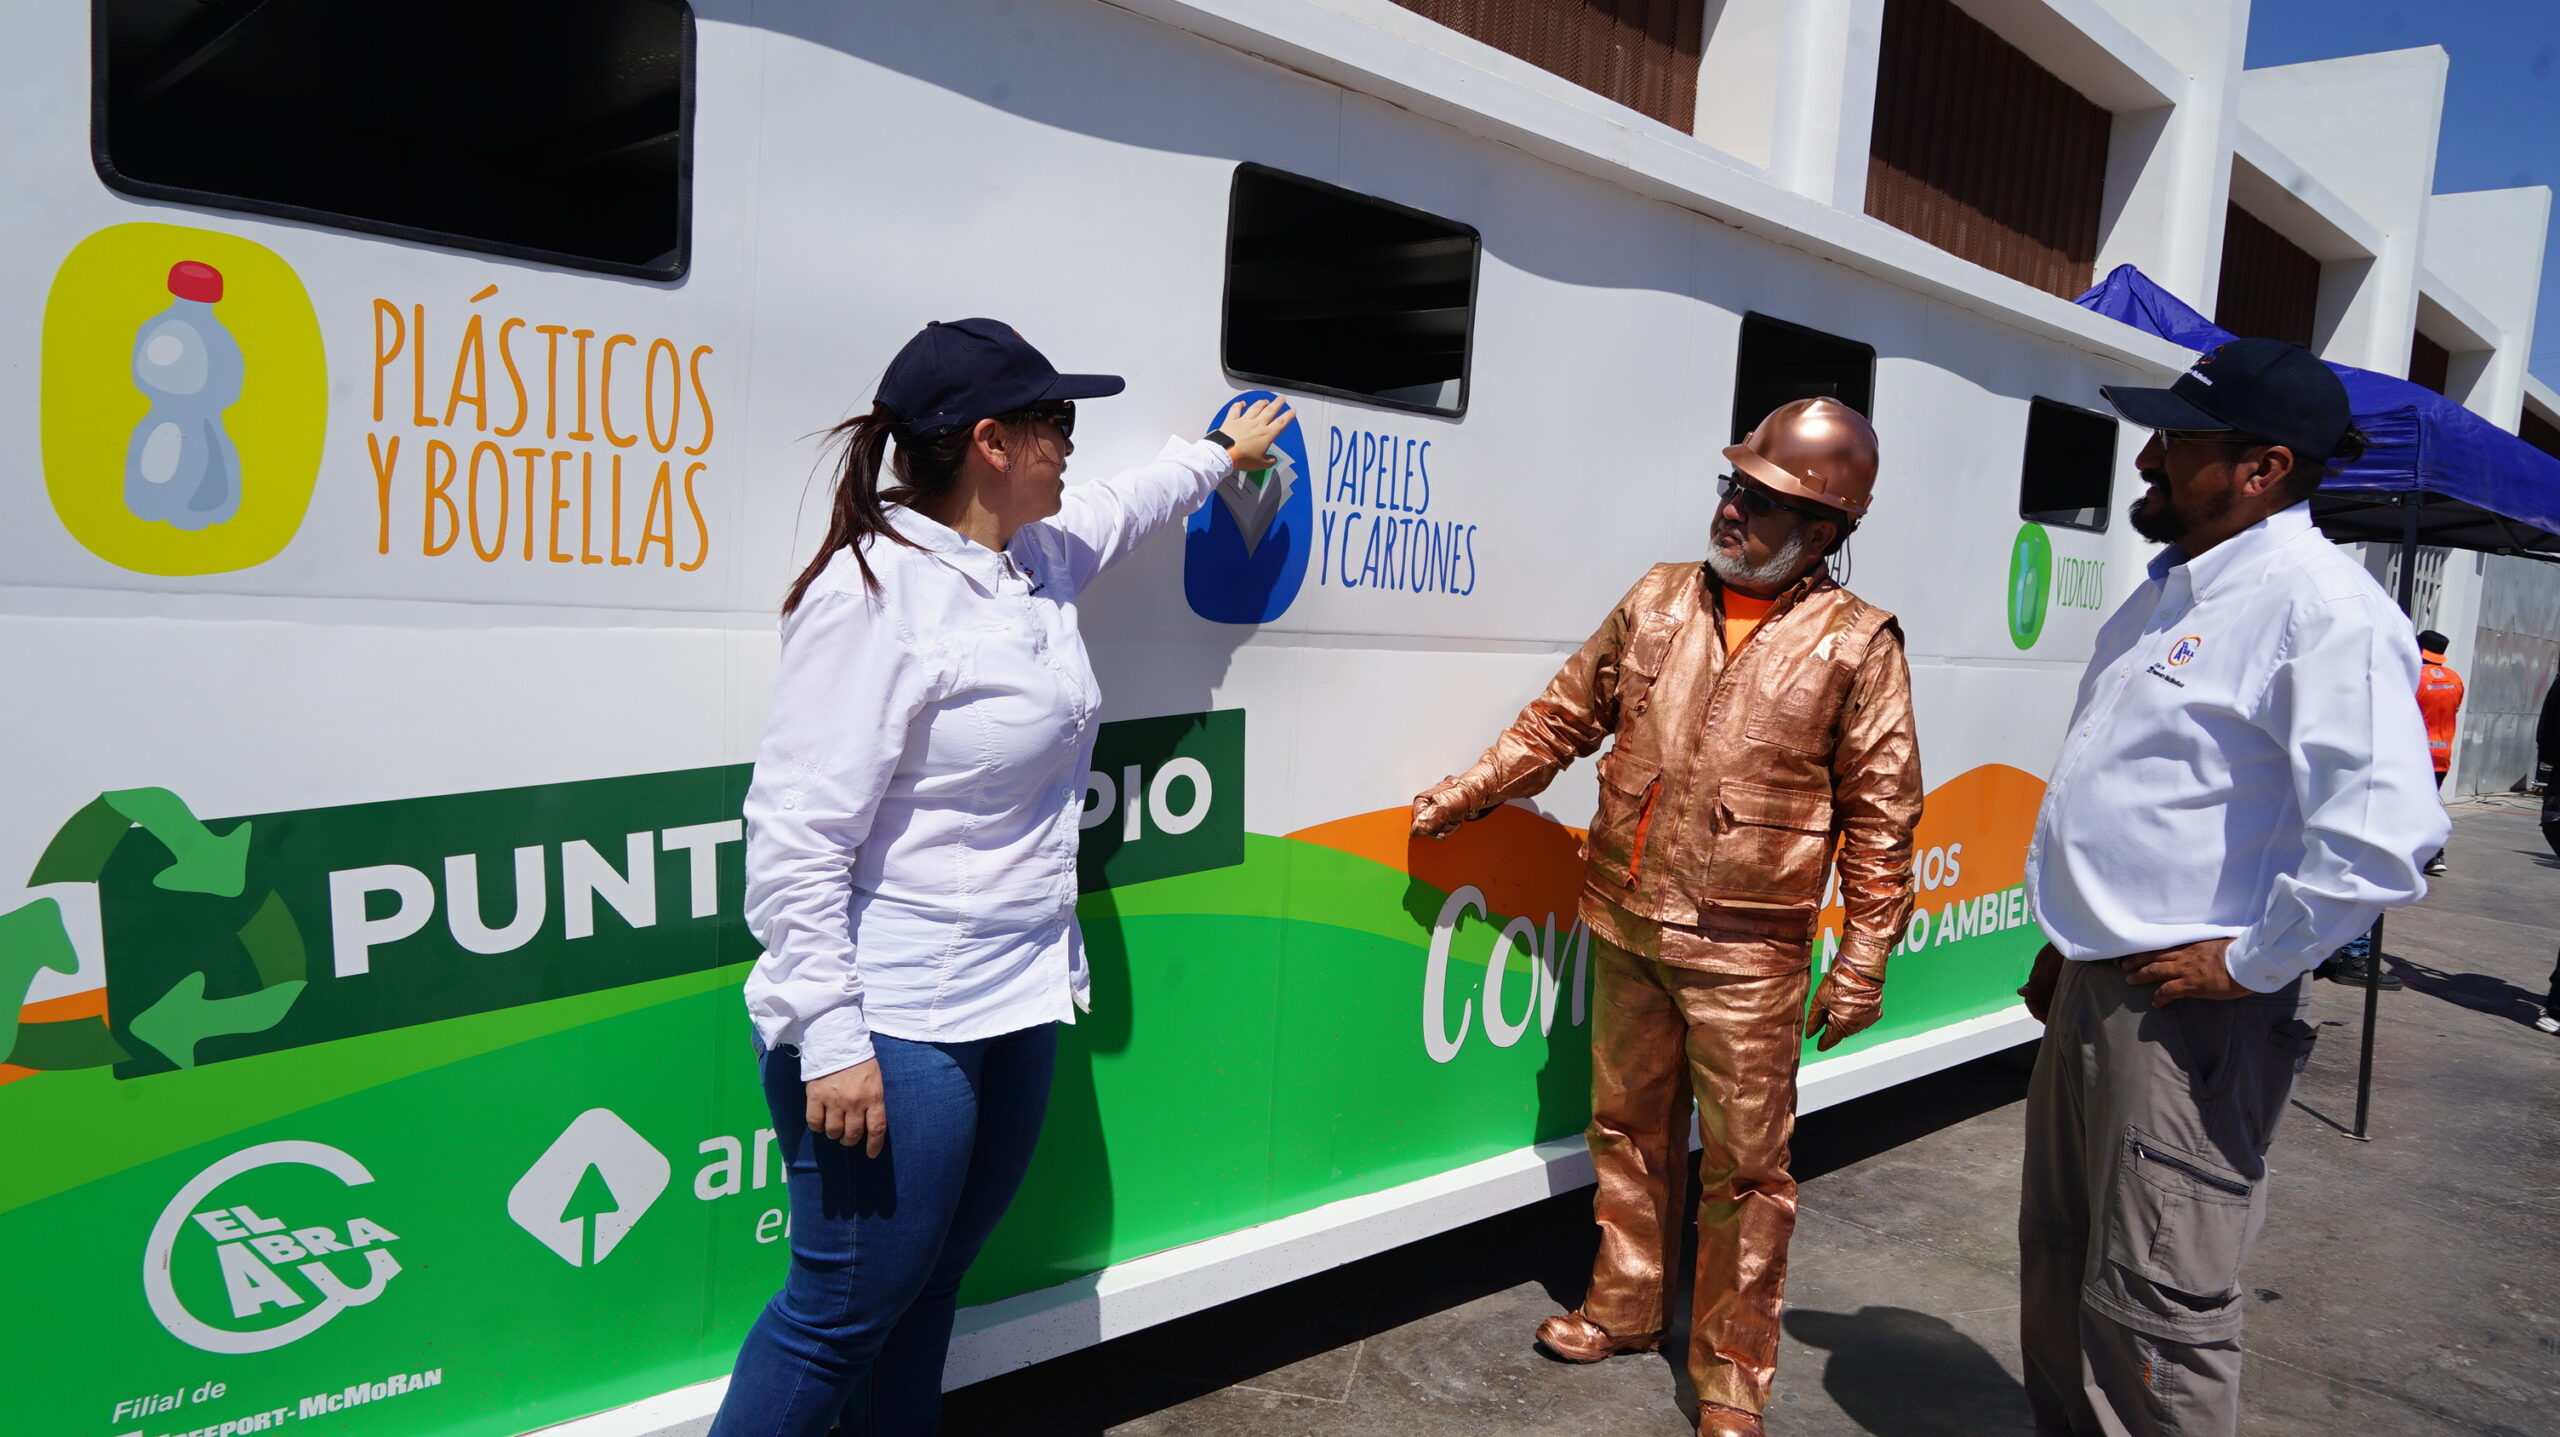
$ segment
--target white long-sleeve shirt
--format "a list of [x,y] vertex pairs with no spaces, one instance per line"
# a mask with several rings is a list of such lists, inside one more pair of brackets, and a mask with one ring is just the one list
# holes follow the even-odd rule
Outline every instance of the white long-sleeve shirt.
[[766,1045],[796,1044],[806,1080],[869,1060],[874,1032],[915,1041],[964,1042],[1064,1020],[1089,1001],[1088,975],[1074,917],[1079,823],[1101,696],[1077,625],[1079,592],[1155,529],[1193,510],[1233,468],[1225,449],[1207,442],[1171,441],[1154,463],[1112,479],[1068,488],[1057,517],[1021,528],[999,554],[909,509],[891,510],[894,526],[920,549],[880,539],[864,549],[879,587],[869,591],[850,551],[839,551],[782,625],[781,668],[747,800],[746,922],[765,949],[743,986],[749,1013]]
[[2448,835],[2415,696],[2418,658],[2409,624],[2369,575],[2315,530],[2305,506],[2293,506],[2191,559],[2171,547],[2101,630],[2043,801],[2027,867],[2028,898],[2048,938],[2068,959],[2102,960],[2214,938],[2229,938],[2228,971],[2245,988],[2271,993],[2312,968],[2386,909],[2424,895],[2420,866]]

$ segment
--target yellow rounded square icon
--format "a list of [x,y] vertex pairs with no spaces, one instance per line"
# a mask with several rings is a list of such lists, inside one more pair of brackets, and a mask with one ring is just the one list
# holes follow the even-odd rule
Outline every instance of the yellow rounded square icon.
[[69,533],[95,556],[129,571],[162,575],[208,574],[249,568],[272,558],[290,542],[305,516],[316,480],[327,420],[326,366],[320,330],[309,296],[291,267],[270,249],[235,235],[157,223],[129,223],[92,233],[67,255],[54,278],[43,318],[40,417],[44,479],[55,511]]

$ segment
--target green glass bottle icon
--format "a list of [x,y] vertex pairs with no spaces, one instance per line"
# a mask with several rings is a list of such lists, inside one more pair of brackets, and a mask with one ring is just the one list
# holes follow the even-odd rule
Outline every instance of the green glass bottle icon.
[[2055,566],[2050,538],[2043,526],[2031,522],[2022,525],[2013,543],[2007,590],[2007,614],[2011,640],[2020,651],[2032,648],[2039,638],[2047,616]]

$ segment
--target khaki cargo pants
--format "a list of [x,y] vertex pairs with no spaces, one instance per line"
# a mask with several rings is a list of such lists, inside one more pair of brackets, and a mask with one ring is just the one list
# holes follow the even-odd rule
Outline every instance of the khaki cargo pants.
[[2023,1359],[2035,1432],[2113,1437],[2225,1437],[2236,1432],[2244,1297],[2238,1278],[2266,1213],[2266,1149],[2317,1031],[2303,1020],[2309,1002],[2301,980],[2274,994],[2229,1001],[2186,999],[2155,1010],[2151,989],[2131,984],[2114,962],[2068,962],[2057,987],[2028,1099],[2020,1221]]

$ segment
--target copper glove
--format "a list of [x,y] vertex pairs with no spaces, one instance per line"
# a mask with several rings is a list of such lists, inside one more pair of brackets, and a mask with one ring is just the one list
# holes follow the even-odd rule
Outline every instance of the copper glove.
[[1882,975],[1871,976],[1843,962],[1835,962],[1815,993],[1805,1024],[1805,1036],[1817,1038],[1817,1052],[1825,1052],[1875,1023],[1881,1014]]
[[1453,776],[1448,777],[1416,797],[1414,803],[1413,834],[1418,837],[1444,838],[1472,815],[1473,807]]

